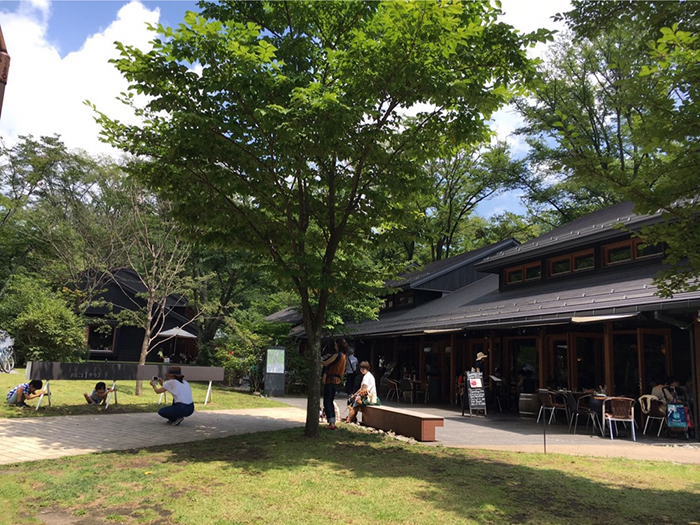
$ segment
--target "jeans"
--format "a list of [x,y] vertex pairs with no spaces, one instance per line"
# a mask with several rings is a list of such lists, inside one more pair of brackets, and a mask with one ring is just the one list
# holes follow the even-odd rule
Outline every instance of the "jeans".
[[178,403],[173,403],[172,405],[161,408],[158,412],[160,416],[169,420],[172,422],[176,420],[181,417],[187,417],[193,414],[194,410],[194,403],[190,404]]
[[334,424],[336,417],[334,406],[334,401],[336,390],[336,384],[325,384],[323,392],[323,404],[325,413],[329,424]]

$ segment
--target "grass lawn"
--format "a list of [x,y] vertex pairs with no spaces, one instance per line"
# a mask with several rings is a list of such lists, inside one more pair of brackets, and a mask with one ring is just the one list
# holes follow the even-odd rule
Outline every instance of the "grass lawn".
[[256,434],[129,452],[113,452],[1,467],[0,482],[1,524],[67,524],[86,525],[118,523],[159,525],[182,524],[410,524],[648,524],[652,523],[697,524],[700,520],[700,470],[697,466],[623,460],[465,450],[409,444],[344,425],[343,430],[324,432],[318,440],[303,439],[301,429]]
[[[91,393],[97,381],[91,380],[68,380],[50,381],[52,395],[52,407],[48,407],[48,400],[45,396],[39,411],[34,410],[39,398],[28,401],[32,409],[22,409],[10,406],[5,402],[5,395],[16,385],[26,382],[24,369],[17,369],[18,374],[8,374],[0,373],[0,417],[25,417],[87,414],[104,409],[88,405],[83,396],[83,392]],[[195,382],[191,383],[196,410],[241,409],[287,406],[265,398],[236,391],[222,386],[212,385],[212,399],[208,405],[204,405],[208,383]],[[136,381],[122,381],[117,384],[118,405],[111,404],[105,412],[112,413],[141,412],[155,412],[158,408],[158,395],[154,393],[148,382],[144,382],[144,396],[134,396]],[[172,403],[172,398],[168,396],[168,403]],[[112,383],[107,381],[107,386],[111,387]]]

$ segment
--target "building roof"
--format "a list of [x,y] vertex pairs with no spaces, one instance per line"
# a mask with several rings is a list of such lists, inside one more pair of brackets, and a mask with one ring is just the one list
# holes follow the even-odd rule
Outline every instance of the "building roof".
[[272,322],[276,322],[289,323],[294,325],[298,325],[302,323],[303,319],[301,312],[295,307],[288,307],[269,315],[264,318],[267,321]]
[[575,317],[585,317],[636,314],[647,311],[670,310],[684,308],[698,308],[700,304],[700,292],[678,294],[672,298],[661,298],[654,295],[657,290],[652,281],[659,269],[659,264],[620,265],[605,272],[596,272],[565,280],[553,279],[535,286],[516,286],[511,289],[498,291],[498,276],[491,275],[444,297],[411,310],[380,316],[377,321],[370,321],[348,327],[348,333],[356,337],[371,335],[378,336],[437,332],[568,323]]
[[624,202],[619,204],[591,213],[523,244],[486,257],[475,266],[478,271],[494,271],[505,266],[568,249],[572,249],[581,246],[587,246],[594,242],[619,236],[621,224],[630,229],[637,229],[645,225],[661,221],[661,213],[642,215],[633,213],[634,204],[630,202]]
[[508,239],[497,243],[428,264],[420,269],[402,274],[398,279],[387,282],[387,286],[392,288],[415,289],[427,289],[434,290],[435,288],[430,286],[431,282],[444,275],[472,263],[475,263],[490,255],[498,253],[518,245],[517,241],[513,239]]

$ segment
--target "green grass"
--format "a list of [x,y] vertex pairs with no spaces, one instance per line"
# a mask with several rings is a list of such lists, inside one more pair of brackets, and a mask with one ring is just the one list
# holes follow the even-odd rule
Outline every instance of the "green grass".
[[1,524],[73,523],[78,524],[116,523],[158,525],[183,524],[319,524],[338,523],[364,525],[368,523],[395,524],[597,524],[698,523],[700,519],[700,470],[697,466],[612,459],[465,450],[409,444],[344,426],[336,432],[323,432],[319,440],[304,439],[299,429],[249,435],[131,452],[112,452],[2,467],[0,482]]
[[[37,404],[38,398],[28,401],[33,409],[20,409],[6,404],[5,394],[16,385],[26,382],[24,369],[17,369],[17,374],[0,374],[0,418],[68,415],[89,414],[104,409],[86,404],[83,394],[93,392],[96,380],[71,380],[51,381],[52,407],[48,407],[48,401],[45,396],[39,411],[33,410]],[[212,399],[208,405],[204,405],[208,383],[191,383],[194,399],[198,410],[240,409],[287,406],[263,397],[240,392],[218,385],[212,386]],[[158,408],[158,397],[148,383],[144,381],[143,396],[135,396],[136,381],[122,381],[117,384],[118,403],[110,405],[106,412],[111,413],[144,412],[155,412]],[[106,385],[111,388],[111,381]],[[169,396],[168,403],[172,401]]]

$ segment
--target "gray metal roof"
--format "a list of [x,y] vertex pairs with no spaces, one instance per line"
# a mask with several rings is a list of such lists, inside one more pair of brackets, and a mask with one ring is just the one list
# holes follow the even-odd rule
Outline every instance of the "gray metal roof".
[[553,230],[539,237],[515,247],[484,258],[475,268],[479,271],[492,271],[507,265],[584,245],[589,245],[595,241],[620,236],[620,224],[633,229],[661,220],[661,213],[646,215],[640,215],[633,212],[634,204],[630,202],[624,202],[616,205],[594,212]]
[[387,282],[387,286],[394,288],[406,288],[419,289],[425,287],[429,289],[434,289],[427,286],[430,282],[447,273],[472,263],[478,262],[486,257],[508,249],[518,245],[517,241],[513,239],[508,239],[497,243],[428,264],[421,269],[401,275],[398,279]]
[[502,326],[525,326],[566,322],[575,316],[595,316],[681,308],[698,308],[700,304],[700,292],[678,294],[672,298],[661,298],[654,295],[657,289],[653,284],[653,279],[660,268],[659,264],[630,264],[603,271],[566,279],[553,279],[535,286],[517,286],[505,291],[498,291],[498,276],[492,275],[425,305],[389,316],[380,315],[380,319],[347,327],[352,336],[373,335],[377,336],[421,333],[427,330],[449,330],[478,329]]

